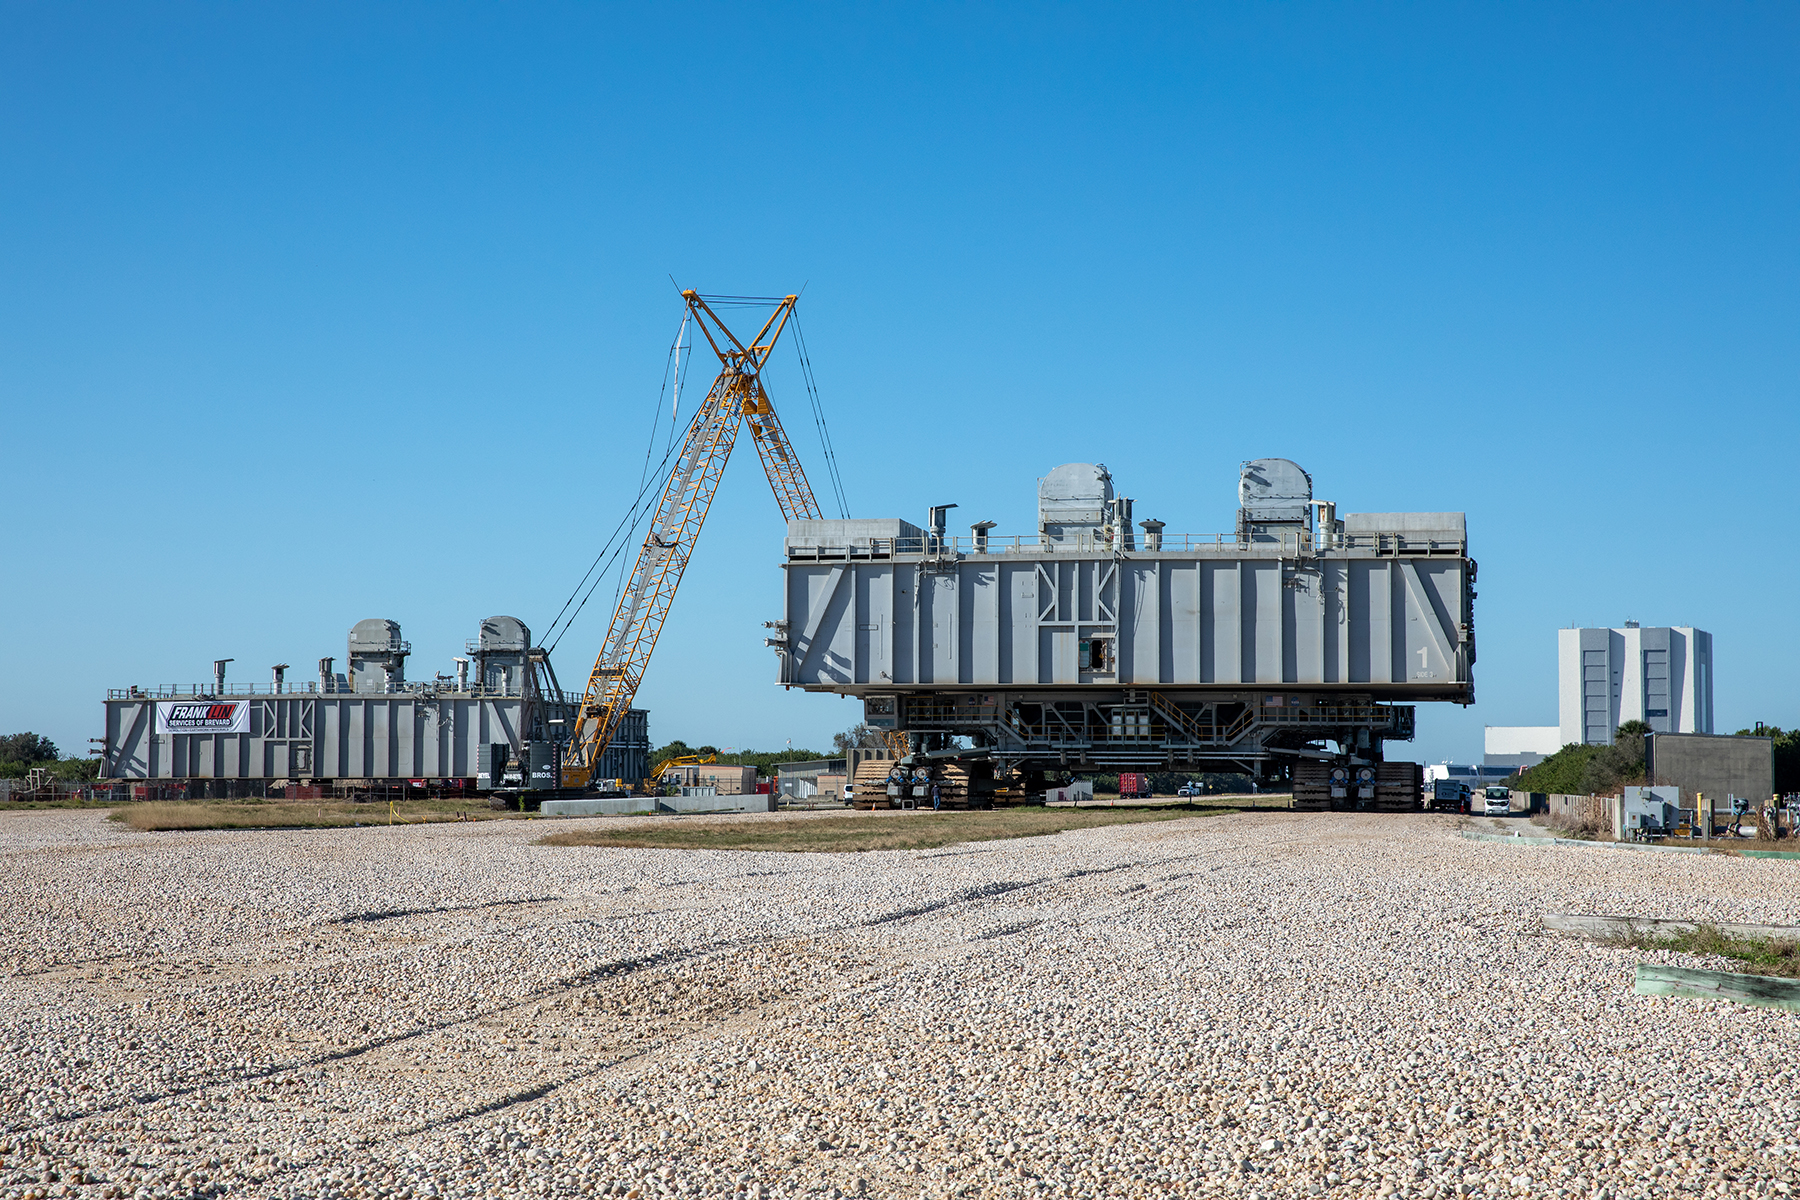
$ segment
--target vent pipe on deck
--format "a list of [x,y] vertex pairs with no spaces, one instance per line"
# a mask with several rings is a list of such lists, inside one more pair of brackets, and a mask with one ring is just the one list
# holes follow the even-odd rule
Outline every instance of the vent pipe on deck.
[[1166,527],[1166,523],[1159,520],[1147,519],[1137,523],[1144,530],[1146,550],[1153,552],[1160,551],[1162,544],[1163,531]]
[[975,553],[986,553],[988,549],[988,535],[990,530],[995,527],[997,523],[993,521],[981,521],[971,525],[973,549]]
[[318,660],[319,684],[319,692],[328,694],[332,689],[332,681],[334,657],[323,657]]
[[1112,523],[1115,529],[1114,538],[1119,548],[1129,551],[1136,549],[1134,536],[1131,531],[1131,526],[1133,511],[1133,500],[1127,497],[1116,497],[1112,504]]
[[235,660],[231,658],[226,658],[213,661],[215,681],[215,694],[220,695],[224,694],[226,672],[226,664]]
[[1335,502],[1315,500],[1310,503],[1314,511],[1313,544],[1314,551],[1324,551],[1339,548],[1341,544],[1342,523],[1335,518]]
[[947,511],[959,505],[953,503],[929,507],[929,527],[932,540],[932,548],[934,552],[942,549],[947,530]]
[[282,663],[272,666],[273,689],[276,694],[280,694],[283,688],[285,673],[290,664]]
[[453,657],[456,667],[456,675],[457,691],[468,691],[469,659],[465,657]]

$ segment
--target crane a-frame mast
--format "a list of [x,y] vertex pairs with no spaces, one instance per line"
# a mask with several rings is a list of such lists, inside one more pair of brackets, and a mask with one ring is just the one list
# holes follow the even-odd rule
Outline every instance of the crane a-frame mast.
[[693,320],[721,362],[721,369],[692,421],[596,661],[563,759],[562,786],[583,788],[591,782],[600,759],[628,713],[742,425],[748,425],[783,518],[816,518],[822,515],[807,478],[775,412],[760,374],[794,310],[797,296],[785,296],[747,345],[737,338],[695,291],[682,292]]

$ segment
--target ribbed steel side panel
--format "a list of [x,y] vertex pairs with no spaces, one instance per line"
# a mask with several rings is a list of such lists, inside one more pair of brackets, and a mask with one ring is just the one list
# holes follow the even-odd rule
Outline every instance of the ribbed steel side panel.
[[[947,561],[791,561],[786,564],[787,651],[783,656],[783,683],[836,690],[877,691],[891,687],[1152,686],[1335,685],[1373,692],[1450,698],[1467,686],[1472,658],[1468,560],[1459,557],[1315,558],[1300,562],[1267,556],[1138,556],[1123,559],[970,555]],[[1109,670],[1083,670],[1079,660],[1081,642],[1110,641]]]
[[628,712],[615,734],[614,739],[600,759],[594,778],[636,781],[648,777],[651,767],[647,715],[645,710],[635,709]]
[[520,701],[516,699],[442,698],[428,702],[401,696],[331,696],[319,698],[319,776],[348,778],[471,777],[477,774],[484,748],[492,743],[519,744]]
[[521,700],[514,698],[469,698],[342,694],[253,699],[248,734],[155,734],[153,700],[115,700],[106,702],[106,734],[110,777],[140,779],[201,778],[280,779],[298,778],[470,778],[476,776],[484,748],[491,743],[518,744]]
[[[479,773],[485,748],[491,744],[520,745],[521,700],[516,697],[424,696],[344,694],[257,697],[252,700],[248,734],[155,734],[154,699],[106,701],[106,743],[109,777],[125,779],[361,779],[472,778]],[[608,777],[639,779],[649,772],[647,712],[632,710],[602,763],[614,769]]]

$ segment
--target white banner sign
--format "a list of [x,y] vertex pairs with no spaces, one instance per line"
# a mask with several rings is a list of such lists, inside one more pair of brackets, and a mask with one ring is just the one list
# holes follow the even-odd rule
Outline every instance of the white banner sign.
[[160,734],[190,734],[213,733],[240,734],[249,732],[249,703],[245,701],[200,701],[158,702],[156,708],[156,731]]

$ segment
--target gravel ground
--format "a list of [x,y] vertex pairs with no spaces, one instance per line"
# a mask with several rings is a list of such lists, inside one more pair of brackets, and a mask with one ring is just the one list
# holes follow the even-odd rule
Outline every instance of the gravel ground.
[[1636,952],[1536,932],[1546,909],[1800,924],[1800,863],[1499,845],[1455,838],[1455,817],[1240,814],[934,850],[838,856],[536,847],[536,821],[290,832],[133,833],[85,811],[0,813],[0,1196],[975,1196],[1794,1195],[1800,1185],[1800,1015],[1629,994]]

